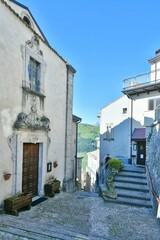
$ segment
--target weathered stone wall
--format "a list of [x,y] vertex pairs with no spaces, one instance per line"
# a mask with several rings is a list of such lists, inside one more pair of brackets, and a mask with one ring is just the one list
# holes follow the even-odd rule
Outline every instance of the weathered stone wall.
[[[153,185],[154,189],[155,192],[158,197],[160,196],[160,134],[159,123],[153,127],[152,137],[151,135],[151,137],[149,147],[149,151],[148,166],[149,170]],[[158,206],[157,205],[157,203],[154,197],[153,199],[154,203],[154,207]]]

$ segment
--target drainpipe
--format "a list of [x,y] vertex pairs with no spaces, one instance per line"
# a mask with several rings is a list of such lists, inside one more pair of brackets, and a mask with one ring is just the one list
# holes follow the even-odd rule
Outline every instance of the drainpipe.
[[131,117],[130,124],[130,153],[131,165],[132,163],[132,137],[133,123],[133,100],[130,95],[129,96],[126,92],[125,94],[131,101],[131,114],[130,119]]
[[75,184],[76,186],[77,178],[77,164],[78,166],[77,160],[77,156],[78,142],[78,125],[82,120],[83,119],[79,119],[76,124],[76,149],[75,162]]
[[130,132],[130,152],[131,164],[133,164],[132,161],[132,136],[133,122],[133,99],[131,98],[130,97],[131,101],[131,122],[130,127],[131,125]]
[[16,150],[15,157],[14,161],[15,159],[14,168],[14,172],[13,170],[14,174],[14,193],[12,194],[16,194],[17,192],[17,169],[18,155],[17,157],[18,153],[17,155],[18,151],[18,137],[16,133],[15,137],[16,135],[15,143],[16,141]]

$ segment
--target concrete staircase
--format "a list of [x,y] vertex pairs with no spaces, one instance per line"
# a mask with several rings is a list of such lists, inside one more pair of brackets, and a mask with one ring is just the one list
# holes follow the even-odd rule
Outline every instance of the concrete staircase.
[[133,206],[150,208],[152,207],[150,191],[148,184],[148,180],[147,180],[145,168],[132,166],[133,165],[125,165],[123,168],[114,178],[113,184],[114,184],[116,192],[117,192],[117,197],[116,199],[112,199],[105,196],[104,197],[103,191],[104,193],[106,189],[105,185],[101,186],[100,191],[103,198],[106,202],[110,202],[120,204],[130,205]]

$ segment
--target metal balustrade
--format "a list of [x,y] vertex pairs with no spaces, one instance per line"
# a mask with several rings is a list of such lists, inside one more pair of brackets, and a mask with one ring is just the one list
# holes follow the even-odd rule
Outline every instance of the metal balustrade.
[[130,77],[123,80],[123,90],[127,90],[132,89],[138,87],[154,84],[158,82],[159,84],[160,82],[160,69],[157,69],[157,70],[141,74]]

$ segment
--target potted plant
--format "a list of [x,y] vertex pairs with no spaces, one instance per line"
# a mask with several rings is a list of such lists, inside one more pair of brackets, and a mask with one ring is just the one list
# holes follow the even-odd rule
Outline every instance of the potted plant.
[[30,193],[19,193],[21,194],[17,194],[13,196],[9,197],[8,198],[4,200],[4,208],[7,213],[10,213],[18,216],[18,210],[19,210],[24,207],[25,207],[29,210],[31,208],[32,200],[32,194]]
[[121,168],[122,170],[123,165],[122,160],[115,158],[111,158],[108,162],[108,166],[113,170],[111,171],[117,173]]
[[106,185],[107,183],[107,190],[103,191],[103,196],[107,197],[108,198],[116,199],[117,197],[117,195],[114,184],[113,185],[113,180],[115,175],[116,174],[112,172],[108,175]]
[[60,193],[60,181],[53,177],[44,185],[44,191],[46,196],[53,197],[55,193]]

